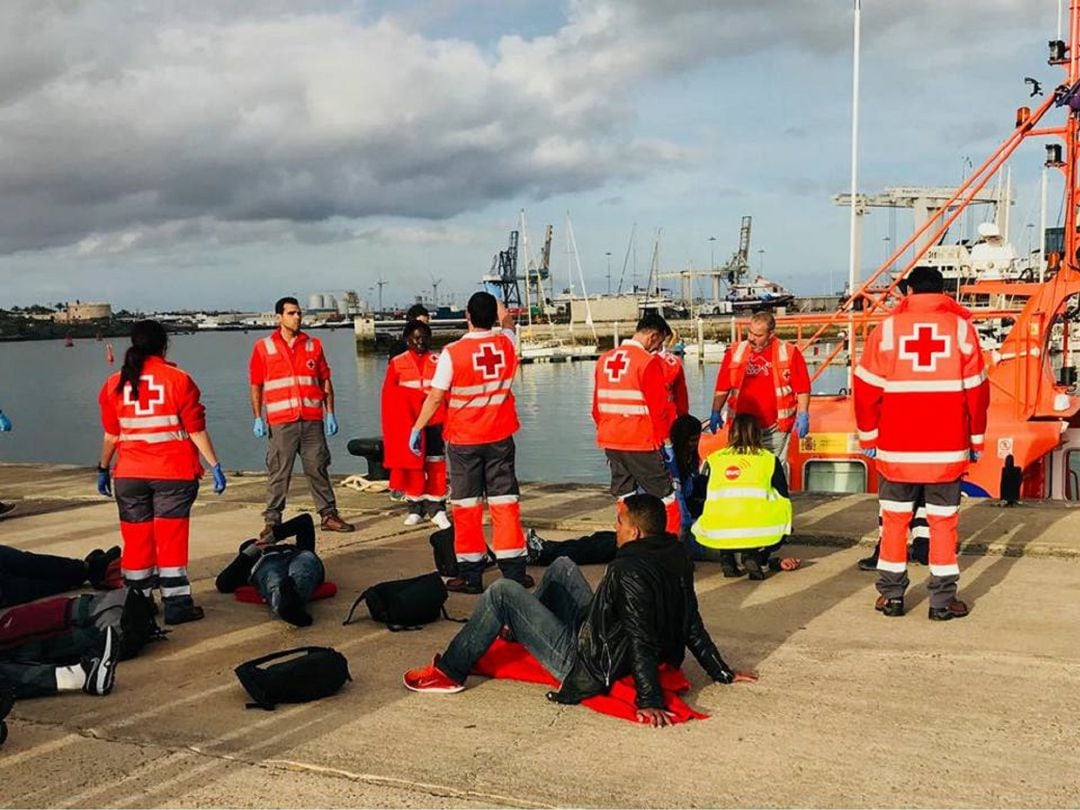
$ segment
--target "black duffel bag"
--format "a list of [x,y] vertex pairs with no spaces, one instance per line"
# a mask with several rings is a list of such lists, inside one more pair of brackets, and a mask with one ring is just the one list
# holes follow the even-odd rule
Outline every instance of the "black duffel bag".
[[437,571],[411,578],[387,581],[371,586],[359,595],[352,605],[343,623],[347,625],[352,622],[355,610],[362,601],[366,603],[372,619],[386,624],[391,631],[418,630],[424,625],[437,620],[441,616],[451,620],[444,607],[448,594],[445,584]]
[[247,707],[272,710],[280,703],[301,703],[315,700],[335,694],[351,678],[346,658],[336,650],[326,647],[308,646],[281,651],[248,661],[235,668],[236,675],[253,700]]

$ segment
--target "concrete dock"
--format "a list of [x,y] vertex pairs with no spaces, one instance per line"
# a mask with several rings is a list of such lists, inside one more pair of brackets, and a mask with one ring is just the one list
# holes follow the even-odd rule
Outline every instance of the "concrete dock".
[[[430,526],[405,529],[403,507],[380,495],[337,489],[342,515],[359,526],[354,535],[319,534],[320,551],[341,593],[312,607],[316,625],[299,631],[271,618],[265,610],[214,592],[213,577],[261,526],[262,474],[231,475],[225,496],[203,491],[193,513],[191,574],[206,620],[181,627],[119,668],[115,692],[103,699],[74,693],[19,703],[9,718],[10,738],[0,750],[0,805],[7,807],[686,806],[1079,806],[1080,802],[1080,629],[1080,510],[1058,503],[1005,508],[987,502],[966,502],[962,511],[961,595],[973,610],[962,622],[927,622],[926,569],[913,566],[908,616],[892,620],[873,612],[873,576],[854,568],[876,537],[876,501],[870,496],[796,496],[795,542],[786,552],[804,558],[804,567],[757,583],[723,578],[716,564],[699,565],[697,587],[705,623],[730,664],[760,673],[757,685],[711,685],[692,659],[685,666],[694,687],[687,700],[712,718],[658,731],[545,700],[543,686],[474,678],[460,695],[414,695],[401,686],[402,671],[428,662],[458,628],[442,620],[417,632],[393,633],[365,618],[345,628],[340,623],[355,594],[378,581],[431,571]],[[0,522],[0,543],[29,550],[82,557],[91,549],[120,543],[115,506],[95,493],[93,469],[46,465],[0,465],[0,498],[18,507]],[[238,663],[268,652],[304,644],[332,645],[348,657],[354,680],[332,699],[270,711],[245,710],[246,695],[231,672]],[[523,493],[524,522],[554,540],[609,527],[614,515],[610,500],[600,487],[533,483]],[[289,510],[313,508],[301,475],[295,479]],[[450,614],[465,617],[477,598],[451,594]],[[594,582],[604,569],[594,565],[585,570]]]

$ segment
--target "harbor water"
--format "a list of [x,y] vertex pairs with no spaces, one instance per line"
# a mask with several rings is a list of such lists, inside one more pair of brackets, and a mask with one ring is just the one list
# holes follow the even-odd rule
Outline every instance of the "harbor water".
[[[102,436],[96,400],[106,375],[120,368],[127,340],[114,340],[115,364],[107,364],[105,342],[78,340],[68,349],[61,341],[0,343],[0,407],[14,422],[14,431],[0,435],[0,462],[45,462],[96,465]],[[517,435],[519,475],[523,480],[557,482],[607,482],[608,474],[603,455],[596,447],[590,412],[594,362],[523,365],[514,387],[522,428]],[[225,469],[261,470],[265,462],[265,441],[253,436],[247,369],[253,343],[263,333],[211,332],[173,336],[168,357],[192,375],[202,391],[210,432]],[[386,355],[356,354],[353,330],[318,331],[332,369],[340,433],[329,440],[334,459],[332,471],[341,474],[366,471],[366,463],[345,451],[349,438],[380,435],[380,392],[387,362]],[[685,364],[692,414],[707,419],[718,365]],[[845,376],[844,369],[828,369],[814,392],[834,393]]]

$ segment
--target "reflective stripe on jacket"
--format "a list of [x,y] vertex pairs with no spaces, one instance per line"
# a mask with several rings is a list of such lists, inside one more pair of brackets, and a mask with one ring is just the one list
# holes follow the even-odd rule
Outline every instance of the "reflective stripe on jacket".
[[627,451],[649,451],[658,449],[667,436],[674,418],[673,410],[664,381],[661,361],[634,340],[627,340],[622,345],[602,354],[595,365],[594,377],[593,417],[597,427],[597,443],[600,448]]
[[265,377],[262,383],[263,401],[269,425],[282,424],[302,420],[318,421],[323,419],[323,404],[325,397],[322,380],[318,376],[318,369],[325,363],[321,342],[300,332],[291,349],[280,339],[276,339],[274,333],[258,341],[253,350],[259,355],[265,369]]
[[710,455],[707,460],[710,471],[704,508],[691,530],[698,543],[709,548],[734,551],[756,549],[773,545],[791,531],[792,508],[790,500],[778,494],[771,484],[777,458],[767,450],[750,453],[738,453],[727,447]]
[[450,388],[446,394],[447,411],[444,434],[447,442],[458,445],[487,444],[509,438],[519,427],[514,398],[511,388],[518,366],[517,352],[513,340],[501,332],[494,332],[489,336],[478,338],[464,338],[448,345],[444,350],[450,356],[453,372]]
[[[782,433],[790,432],[793,428],[797,405],[797,399],[791,384],[791,359],[794,349],[785,341],[775,339],[774,359],[772,365],[773,380],[778,419],[777,428]],[[735,347],[731,359],[730,376],[732,383],[729,401],[730,413],[737,413],[737,401],[747,370],[747,363],[751,350],[749,341],[743,340]]]
[[984,449],[989,391],[982,350],[968,311],[945,294],[921,293],[907,296],[869,335],[854,373],[853,389],[856,420],[861,447],[877,447],[876,468],[888,481],[915,483],[941,483],[958,480],[968,468],[970,451]]

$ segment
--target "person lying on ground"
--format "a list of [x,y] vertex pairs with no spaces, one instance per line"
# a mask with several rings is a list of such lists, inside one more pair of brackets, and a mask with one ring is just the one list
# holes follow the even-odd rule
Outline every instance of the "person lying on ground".
[[26,699],[52,695],[60,692],[80,690],[90,695],[107,696],[113,689],[119,653],[115,633],[112,627],[108,627],[96,642],[84,651],[79,662],[71,665],[59,665],[20,659],[20,648],[3,651],[0,655],[0,681],[6,681],[13,685],[16,699]]
[[117,589],[123,586],[120,569],[121,548],[117,546],[105,551],[95,548],[84,560],[29,552],[0,544],[0,608],[13,606],[77,589],[87,583],[99,590]]
[[637,693],[638,721],[656,726],[669,725],[670,717],[664,706],[659,679],[660,663],[681,667],[687,647],[713,681],[725,684],[756,681],[757,675],[733,671],[721,656],[702,622],[693,585],[693,567],[684,545],[665,532],[666,512],[661,499],[645,493],[626,497],[617,511],[615,530],[618,552],[594,593],[577,566],[567,559],[557,560],[547,571],[534,596],[517,582],[504,577],[485,590],[470,619],[441,655],[436,655],[431,665],[406,672],[402,680],[408,689],[421,692],[454,693],[462,691],[469,673],[497,636],[504,632],[523,645],[562,686],[548,696],[555,702],[575,704],[591,696],[608,692],[611,683],[632,674]]
[[[304,513],[273,527],[273,533],[264,538],[246,540],[240,546],[238,555],[216,578],[216,587],[220,593],[233,593],[240,585],[253,584],[270,608],[272,614],[295,626],[310,626],[314,620],[304,607],[314,591],[325,580],[325,567],[315,551],[316,534],[313,520],[310,514]],[[296,544],[288,544],[280,542],[295,536]]]

